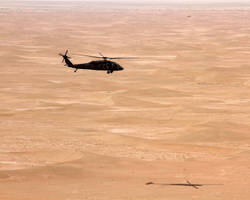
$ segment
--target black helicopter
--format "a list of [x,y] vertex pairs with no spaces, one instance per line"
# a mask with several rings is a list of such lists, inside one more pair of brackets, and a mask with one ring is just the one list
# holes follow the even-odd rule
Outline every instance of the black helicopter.
[[69,59],[71,58],[67,56],[68,51],[67,49],[64,55],[60,53],[59,55],[63,57],[62,63],[63,62],[67,63],[65,65],[72,68],[75,68],[74,72],[75,72],[79,69],[98,70],[108,71],[106,72],[109,74],[114,72],[112,71],[119,71],[123,70],[123,66],[122,68],[118,63],[116,63],[109,60],[120,59],[134,59],[134,57],[106,57],[99,53],[100,56],[81,55],[81,56],[85,56],[93,58],[101,58],[104,60],[100,60],[92,61],[87,63],[79,64],[73,64]]

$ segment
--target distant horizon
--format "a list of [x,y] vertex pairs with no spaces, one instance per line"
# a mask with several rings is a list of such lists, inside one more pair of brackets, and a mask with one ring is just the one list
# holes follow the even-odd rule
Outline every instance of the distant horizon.
[[77,7],[77,5],[83,5],[81,4],[88,5],[100,6],[111,7],[109,6],[115,7],[134,6],[139,7],[143,6],[144,7],[154,7],[164,6],[168,6],[172,7],[176,9],[182,9],[185,7],[186,9],[191,8],[197,9],[199,8],[206,9],[210,9],[211,7],[221,9],[231,9],[235,8],[240,9],[250,9],[250,4],[249,0],[208,0],[152,0],[50,0],[52,1],[46,0],[10,0],[7,2],[4,0],[0,0],[1,6],[22,6],[29,7],[36,6],[34,7],[41,6],[46,6],[48,7],[53,6],[54,9],[56,6],[65,8],[65,5]]
[[[55,1],[64,2],[66,1],[71,2],[77,1],[78,2],[103,2],[122,3],[179,3],[196,3],[201,4],[206,3],[204,4],[219,3],[250,3],[249,0],[72,0],[51,0],[53,1],[45,0],[10,0],[7,2],[13,2],[18,1],[23,2],[27,1],[32,2],[40,2],[42,1],[47,2],[51,2]],[[0,2],[6,2],[6,0],[0,0]]]

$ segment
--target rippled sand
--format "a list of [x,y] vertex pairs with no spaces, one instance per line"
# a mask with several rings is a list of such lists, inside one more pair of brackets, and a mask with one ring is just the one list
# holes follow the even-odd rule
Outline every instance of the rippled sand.
[[[9,200],[72,200],[89,199],[94,200],[127,199],[132,200],[195,199],[200,200],[223,199],[248,200],[250,195],[250,134],[250,95],[249,91],[250,83],[249,43],[250,39],[250,13],[249,6],[238,7],[218,5],[181,7],[170,5],[141,6],[130,4],[117,5],[88,3],[65,3],[60,2],[29,4],[20,2],[6,3],[1,2],[0,17],[0,54],[1,58],[0,83],[0,137],[0,199]],[[77,53],[98,55],[98,51],[107,56],[138,56],[146,59],[118,61],[126,70],[109,75],[101,71],[79,71],[75,74],[72,69],[64,67],[58,54],[68,49],[73,63],[89,62],[90,58],[76,57]],[[187,179],[193,183],[222,185],[203,186],[198,190],[192,187],[145,185],[146,182],[167,183],[186,183]]]

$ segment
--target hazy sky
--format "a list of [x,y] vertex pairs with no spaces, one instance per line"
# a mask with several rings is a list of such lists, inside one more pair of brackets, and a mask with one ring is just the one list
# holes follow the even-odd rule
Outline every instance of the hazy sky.
[[111,3],[115,3],[119,4],[126,3],[132,4],[130,3],[141,4],[146,4],[144,5],[151,3],[149,4],[166,3],[185,4],[211,4],[215,3],[232,4],[233,2],[234,6],[241,6],[245,4],[250,4],[250,0],[0,0],[0,3],[15,2],[23,2],[21,1],[30,2],[54,2],[52,1],[57,2],[63,1],[68,2],[93,2],[98,3],[96,2],[104,3],[106,2]]
[[[223,3],[238,3],[236,2],[245,3],[250,3],[250,0],[50,0],[53,1],[75,1],[90,2],[92,1],[99,2],[97,1],[102,2],[142,2],[140,3],[149,2],[161,2],[182,3],[216,3],[214,2]],[[7,0],[10,1],[51,1],[49,0]],[[1,1],[7,1],[5,0],[0,0]]]

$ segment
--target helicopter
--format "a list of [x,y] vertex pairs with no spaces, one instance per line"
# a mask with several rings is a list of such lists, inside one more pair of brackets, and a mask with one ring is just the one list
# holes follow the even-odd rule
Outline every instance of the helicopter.
[[100,58],[103,60],[97,60],[86,63],[80,64],[74,64],[69,60],[70,58],[71,57],[67,56],[68,51],[67,49],[64,55],[60,53],[59,55],[63,57],[62,63],[65,62],[65,66],[67,66],[71,68],[75,68],[74,72],[77,72],[78,68],[79,69],[98,70],[107,71],[107,74],[110,74],[114,72],[115,71],[120,71],[124,69],[124,68],[117,63],[109,60],[120,59],[133,59],[136,57],[106,57],[99,53],[100,56],[96,56],[86,55],[83,54],[79,56],[85,56],[93,58]]

